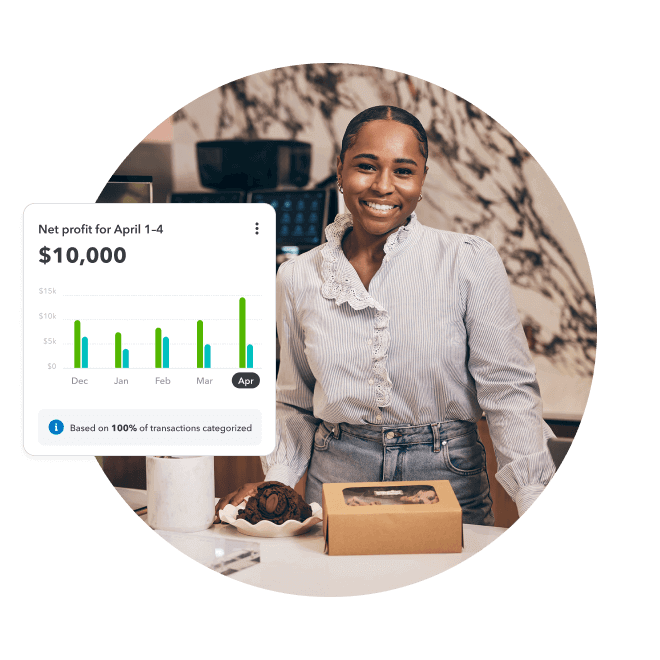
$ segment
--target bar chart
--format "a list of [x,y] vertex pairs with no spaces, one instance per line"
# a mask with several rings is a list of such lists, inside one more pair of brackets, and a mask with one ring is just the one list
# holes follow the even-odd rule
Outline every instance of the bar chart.
[[[211,357],[213,342],[207,333],[205,340],[203,319],[198,319],[194,325],[186,321],[187,327],[180,327],[177,335],[171,345],[169,336],[164,336],[161,326],[154,329],[153,354],[146,363],[132,363],[133,368],[170,368],[170,356],[174,356],[174,368],[212,368]],[[114,358],[112,364],[103,361],[103,336],[91,336],[91,368],[90,364],[90,337],[82,335],[82,322],[78,318],[73,323],[73,345],[72,368],[77,369],[129,368],[131,349],[126,347],[130,340],[129,335],[120,331],[116,332],[112,335],[114,343]],[[247,303],[246,298],[235,296],[238,317],[233,334],[235,341],[237,356],[233,361],[227,358],[224,362],[218,364],[217,368],[235,369],[254,368],[254,345],[246,343],[248,319],[246,311]],[[184,347],[194,336],[196,349],[194,363],[177,360],[177,356],[187,355],[188,351]],[[132,332],[137,346],[144,345],[140,341],[144,333],[141,327]],[[220,346],[231,345],[232,342],[217,342],[215,351],[216,356]],[[231,331],[223,334],[224,338],[231,339],[232,335]],[[84,294],[63,294],[63,296],[71,295],[85,298]],[[223,294],[223,298],[233,298],[229,295]],[[116,322],[126,324],[127,319]],[[90,325],[89,318],[85,326]],[[167,306],[171,310],[171,302]],[[133,323],[141,321],[137,318]],[[219,334],[215,340],[221,339]],[[97,334],[104,332],[100,329]]]
[[[31,454],[66,454],[125,455],[168,454],[263,455],[274,443],[275,325],[274,212],[269,205],[31,205],[25,211],[25,303],[24,307],[25,447]],[[55,435],[47,429],[53,418],[61,421],[65,430]],[[154,424],[138,423],[146,410]],[[175,410],[177,423],[165,424]],[[152,430],[177,427],[188,431]],[[121,427],[130,431],[118,433],[112,430]]]

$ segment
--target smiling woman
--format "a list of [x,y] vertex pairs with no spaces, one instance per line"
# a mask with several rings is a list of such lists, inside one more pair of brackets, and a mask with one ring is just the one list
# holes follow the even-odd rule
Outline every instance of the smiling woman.
[[[541,400],[534,367],[501,259],[491,244],[479,237],[434,229],[419,223],[415,213],[427,172],[427,141],[424,129],[416,118],[398,107],[380,106],[360,112],[348,125],[337,162],[337,182],[348,212],[339,215],[326,231],[328,242],[282,265],[278,273],[277,324],[281,350],[277,390],[277,434],[275,451],[261,460],[267,480],[294,486],[307,469],[306,501],[320,503],[323,483],[417,480],[449,480],[462,507],[464,523],[493,525],[493,518],[485,452],[475,426],[485,410],[498,464],[497,478],[523,514],[543,490],[555,471],[546,445],[553,432],[543,420]],[[259,484],[247,484],[219,502],[237,504]]]

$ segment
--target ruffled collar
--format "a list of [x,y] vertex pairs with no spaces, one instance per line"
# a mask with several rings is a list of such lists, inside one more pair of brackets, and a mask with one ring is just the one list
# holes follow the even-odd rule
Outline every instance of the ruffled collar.
[[[347,230],[354,225],[351,213],[338,214],[334,222],[327,226],[326,231],[327,244],[321,250],[323,260],[321,273],[323,281],[321,292],[326,299],[335,299],[337,306],[346,302],[356,310],[371,306],[380,311],[384,311],[382,305],[373,298],[365,288],[354,269],[345,257],[342,247],[342,240]],[[415,213],[413,212],[408,223],[389,236],[384,247],[387,260],[400,250],[405,245],[406,241],[419,223]]]

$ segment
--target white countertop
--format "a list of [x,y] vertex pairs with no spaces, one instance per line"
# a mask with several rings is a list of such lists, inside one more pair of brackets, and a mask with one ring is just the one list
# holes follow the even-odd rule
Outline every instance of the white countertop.
[[[382,555],[356,556],[329,556],[324,553],[324,542],[322,526],[319,522],[308,534],[287,538],[257,538],[244,535],[230,525],[214,525],[209,529],[190,535],[196,537],[259,542],[261,558],[259,563],[231,575],[232,579],[255,586],[291,594],[315,596],[346,596],[373,593],[402,587],[436,575],[460,563],[477,553],[502,534],[507,529],[464,524],[464,547],[462,553],[448,554]],[[118,492],[131,508],[136,509],[147,505],[146,491],[117,487]]]

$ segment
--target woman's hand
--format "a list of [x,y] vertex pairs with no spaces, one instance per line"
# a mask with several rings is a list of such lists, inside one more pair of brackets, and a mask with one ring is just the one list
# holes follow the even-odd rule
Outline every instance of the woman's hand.
[[237,506],[246,498],[256,495],[257,488],[265,482],[261,482],[251,483],[247,483],[238,489],[221,498],[216,505],[215,510],[215,517],[214,522],[219,522],[219,510],[223,509],[227,504],[231,504]]

